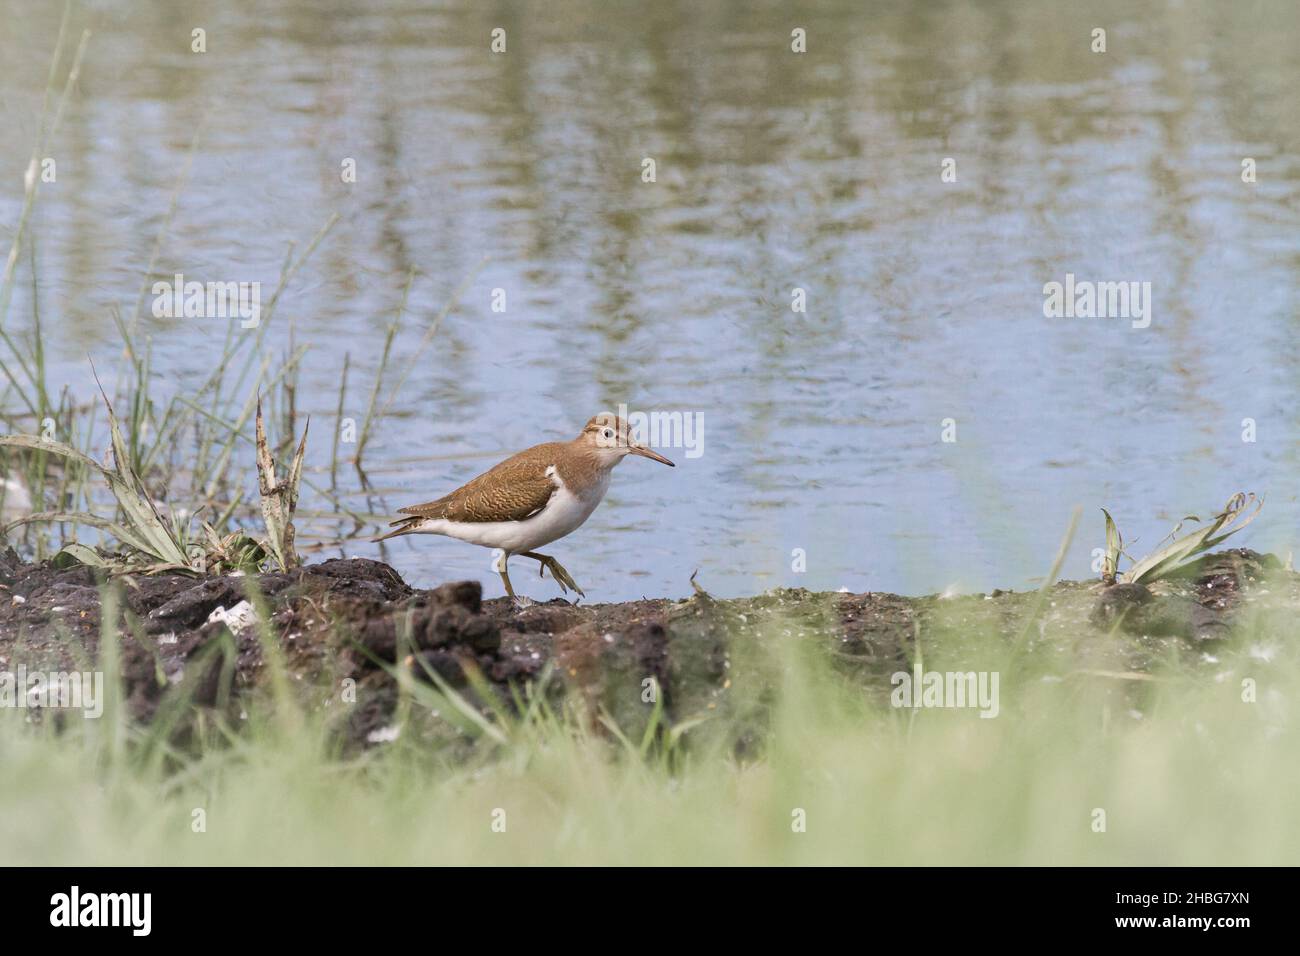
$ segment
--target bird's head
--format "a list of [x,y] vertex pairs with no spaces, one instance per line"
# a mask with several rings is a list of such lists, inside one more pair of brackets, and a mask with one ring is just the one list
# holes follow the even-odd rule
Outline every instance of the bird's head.
[[600,413],[589,420],[577,440],[595,454],[607,468],[614,466],[629,454],[645,457],[672,467],[673,462],[644,445],[633,440],[627,421],[611,413]]

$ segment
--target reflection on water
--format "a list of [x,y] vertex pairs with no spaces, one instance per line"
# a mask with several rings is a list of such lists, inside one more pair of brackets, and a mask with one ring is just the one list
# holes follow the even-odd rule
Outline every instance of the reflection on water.
[[[34,219],[40,313],[56,332],[51,375],[83,388],[86,354],[109,361],[118,348],[110,307],[131,312],[174,195],[179,196],[155,272],[275,286],[288,241],[304,244],[335,211],[342,219],[285,293],[272,333],[310,345],[298,405],[333,425],[345,354],[351,369],[345,415],[359,420],[409,273],[416,273],[394,354],[400,368],[459,285],[465,290],[373,435],[364,460],[379,494],[361,495],[351,471],[339,476],[352,509],[381,512],[440,495],[505,453],[539,441],[571,437],[592,413],[617,406],[703,413],[706,453],[669,472],[635,459],[619,467],[608,499],[584,529],[552,548],[596,600],[686,592],[689,573],[724,595],[778,584],[914,591],[1022,585],[1046,569],[1074,504],[1086,510],[1065,574],[1086,577],[1106,504],[1141,550],[1184,513],[1221,504],[1238,488],[1267,494],[1266,510],[1244,543],[1286,550],[1297,536],[1297,271],[1300,267],[1300,60],[1294,55],[1300,9],[1286,0],[1241,9],[1215,3],[830,3],[796,13],[779,3],[506,3],[134,2],[99,0],[77,16],[95,31],[77,98],[57,138],[58,183],[44,190]],[[10,246],[58,19],[59,5],[1,0],[0,243]],[[1042,286],[1066,277],[1153,283],[1153,324],[1143,331],[1120,319],[1045,319]],[[148,319],[158,376],[179,385],[210,369],[227,329],[218,320]],[[398,540],[386,555],[414,584],[475,575],[498,593],[487,553],[451,540]],[[31,321],[31,277],[22,271],[12,322]],[[1090,52],[1092,27],[1107,28],[1108,52]],[[190,53],[192,27],[207,30],[207,54]],[[789,51],[794,26],[807,29],[808,53]],[[488,51],[494,27],[507,30],[507,53]],[[1241,182],[1242,157],[1256,159],[1258,183]],[[319,520],[303,536],[334,537],[334,524]],[[793,548],[807,551],[807,573],[791,572]],[[957,182],[940,182],[943,158],[956,160]],[[326,470],[330,443],[320,439],[311,459]],[[807,313],[792,312],[792,289],[805,290]],[[656,183],[641,181],[644,158],[656,160]],[[1242,442],[1244,418],[1257,422],[1258,441]],[[342,553],[374,555],[376,546],[349,542]],[[346,158],[356,161],[356,183],[340,181]]]

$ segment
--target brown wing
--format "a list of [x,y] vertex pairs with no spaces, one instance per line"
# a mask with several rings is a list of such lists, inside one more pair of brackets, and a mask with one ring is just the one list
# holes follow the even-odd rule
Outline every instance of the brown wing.
[[540,512],[557,489],[554,480],[545,474],[555,459],[548,445],[538,445],[505,460],[446,496],[428,503],[399,509],[400,513],[426,518],[439,518],[464,522],[520,521]]

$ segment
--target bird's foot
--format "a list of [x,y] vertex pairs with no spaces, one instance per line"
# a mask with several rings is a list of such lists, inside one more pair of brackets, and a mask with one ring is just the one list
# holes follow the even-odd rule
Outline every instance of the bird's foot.
[[581,597],[585,598],[585,594],[566,569],[553,558],[550,558],[549,565],[553,575],[557,582],[561,584],[562,590],[566,587],[574,591]]
[[563,593],[567,593],[569,588],[585,599],[585,594],[564,567],[554,557],[535,554],[528,554],[540,562],[539,575],[544,577],[544,571],[549,568],[553,577],[560,586]]

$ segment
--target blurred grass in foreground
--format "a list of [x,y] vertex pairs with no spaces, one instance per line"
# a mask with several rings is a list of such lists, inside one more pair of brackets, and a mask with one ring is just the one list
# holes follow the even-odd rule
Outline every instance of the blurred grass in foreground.
[[[776,638],[734,649],[732,681],[738,690],[779,668],[777,692],[756,759],[736,760],[723,716],[688,730],[673,760],[640,759],[572,714],[538,720],[500,744],[481,734],[469,758],[407,734],[355,760],[339,758],[326,743],[325,721],[300,708],[284,683],[270,680],[267,695],[235,732],[212,731],[208,743],[170,761],[141,758],[146,729],[125,727],[113,702],[99,721],[70,716],[63,732],[24,723],[24,711],[0,711],[0,861],[9,864],[704,864],[1282,864],[1299,858],[1300,739],[1291,712],[1300,681],[1293,654],[1260,653],[1269,635],[1244,634],[1212,673],[1171,664],[1153,680],[1119,682],[1101,677],[1058,679],[1029,667],[1002,686],[1000,716],[981,720],[975,710],[895,710],[830,668],[812,643]],[[1258,681],[1258,703],[1242,702],[1241,678]],[[1094,807],[1106,810],[1106,833],[1092,831]],[[792,832],[794,809],[806,810],[806,833]],[[192,832],[193,810],[206,812],[206,832]],[[411,708],[428,708],[428,690],[408,697]],[[945,649],[926,645],[927,667]]]

